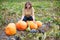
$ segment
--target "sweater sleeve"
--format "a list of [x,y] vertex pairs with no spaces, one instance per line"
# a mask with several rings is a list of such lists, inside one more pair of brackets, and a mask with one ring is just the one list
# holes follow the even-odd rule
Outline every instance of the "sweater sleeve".
[[24,9],[22,9],[22,15],[21,20],[23,20],[24,16]]
[[34,11],[35,12],[34,8],[32,8],[32,9],[32,16],[34,21],[35,19]]

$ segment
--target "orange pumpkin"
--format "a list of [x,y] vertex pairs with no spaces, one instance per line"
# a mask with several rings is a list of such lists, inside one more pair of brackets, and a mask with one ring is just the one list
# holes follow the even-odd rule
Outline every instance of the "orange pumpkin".
[[31,21],[28,21],[26,22],[28,26],[29,26],[29,25]]
[[29,24],[31,29],[37,29],[38,28],[37,25],[38,24],[36,24],[32,21],[30,21]]
[[38,21],[36,21],[37,26],[40,27],[42,26],[42,22]]
[[16,24],[17,29],[20,30],[26,30],[27,26],[27,23],[23,21],[18,21]]
[[10,36],[11,35],[17,34],[16,33],[16,27],[14,23],[10,23],[6,26],[8,27],[5,27],[5,33]]

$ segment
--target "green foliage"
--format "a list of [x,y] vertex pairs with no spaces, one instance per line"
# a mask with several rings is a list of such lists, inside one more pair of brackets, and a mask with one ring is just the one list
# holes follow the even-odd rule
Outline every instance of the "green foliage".
[[54,19],[50,17],[45,17],[40,21],[47,22],[52,21]]
[[[32,2],[32,4],[35,10],[35,18],[37,22],[37,20],[42,21],[44,23],[44,22],[47,22],[47,23],[53,21],[50,26],[51,26],[51,29],[49,29],[47,32],[46,31],[44,35],[42,33],[35,33],[35,34],[33,34],[28,32],[30,30],[29,28],[27,29],[28,31],[26,32],[26,35],[24,31],[25,37],[23,37],[22,35],[18,34],[21,37],[21,39],[23,39],[23,40],[25,39],[28,38],[28,39],[31,39],[34,40],[34,38],[36,38],[36,40],[38,40],[39,38],[40,37],[42,40],[45,40],[48,35],[50,37],[50,36],[53,36],[53,37],[60,37],[60,32],[59,32],[60,30],[59,30],[59,26],[60,26],[60,1],[57,1],[55,0],[55,1],[51,1],[49,0],[47,1],[48,0],[42,1],[42,0],[30,0]],[[11,22],[15,22],[16,23],[18,20],[20,20],[22,14],[22,10],[24,8],[24,5],[27,0],[4,0],[2,1],[2,0],[0,0],[0,27],[5,26],[7,24]],[[25,38],[25,37],[27,37]],[[28,32],[28,33],[27,33]]]

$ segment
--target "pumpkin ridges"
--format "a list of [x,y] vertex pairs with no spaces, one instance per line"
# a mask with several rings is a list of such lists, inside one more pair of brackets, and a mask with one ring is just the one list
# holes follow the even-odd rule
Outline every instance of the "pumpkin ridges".
[[7,36],[8,34],[8,32],[10,36],[10,33],[8,29],[8,28],[9,27],[5,28],[5,32]]
[[[15,34],[16,32],[14,32],[14,31],[16,31],[16,28],[13,28],[13,30],[12,30],[12,28],[10,30],[11,31],[11,34]],[[13,31],[13,30],[15,30]],[[13,33],[12,32],[13,32]]]
[[27,23],[23,21],[18,21],[16,24],[17,29],[20,30],[26,30],[27,26]]
[[6,35],[10,35],[8,36],[16,34],[16,27],[14,23],[10,23],[6,26],[8,27],[5,27],[5,31]]
[[[37,29],[37,25],[35,24],[29,27],[32,29]],[[34,27],[34,25],[35,25],[35,26]],[[33,27],[32,28],[32,26],[33,26]]]
[[[13,24],[14,25],[14,27],[10,26],[10,30],[9,31],[12,31],[10,32],[11,34],[15,34],[16,32],[14,32],[14,31],[16,31],[16,27],[15,27],[15,24]],[[13,27],[13,30],[12,30]],[[13,30],[15,30],[13,31]],[[13,33],[12,32],[13,32]]]
[[37,25],[38,24],[36,24],[32,21],[30,21],[29,24],[31,29],[37,29],[38,28]]
[[40,27],[42,26],[42,22],[38,21],[36,21],[37,26]]

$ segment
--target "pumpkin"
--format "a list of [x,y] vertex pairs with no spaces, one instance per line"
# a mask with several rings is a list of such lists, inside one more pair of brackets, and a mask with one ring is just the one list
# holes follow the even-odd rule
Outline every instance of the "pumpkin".
[[27,26],[27,23],[23,21],[18,21],[16,24],[17,29],[20,30],[26,30]]
[[36,21],[37,26],[40,27],[42,26],[42,22],[38,21]]
[[29,27],[30,22],[31,22],[33,21],[28,21],[26,22]]
[[30,21],[29,24],[31,29],[37,29],[38,28],[37,25],[38,24],[36,24],[32,21]]
[[14,23],[10,23],[6,26],[8,27],[5,27],[5,31],[6,35],[10,35],[8,36],[16,34],[16,27]]

